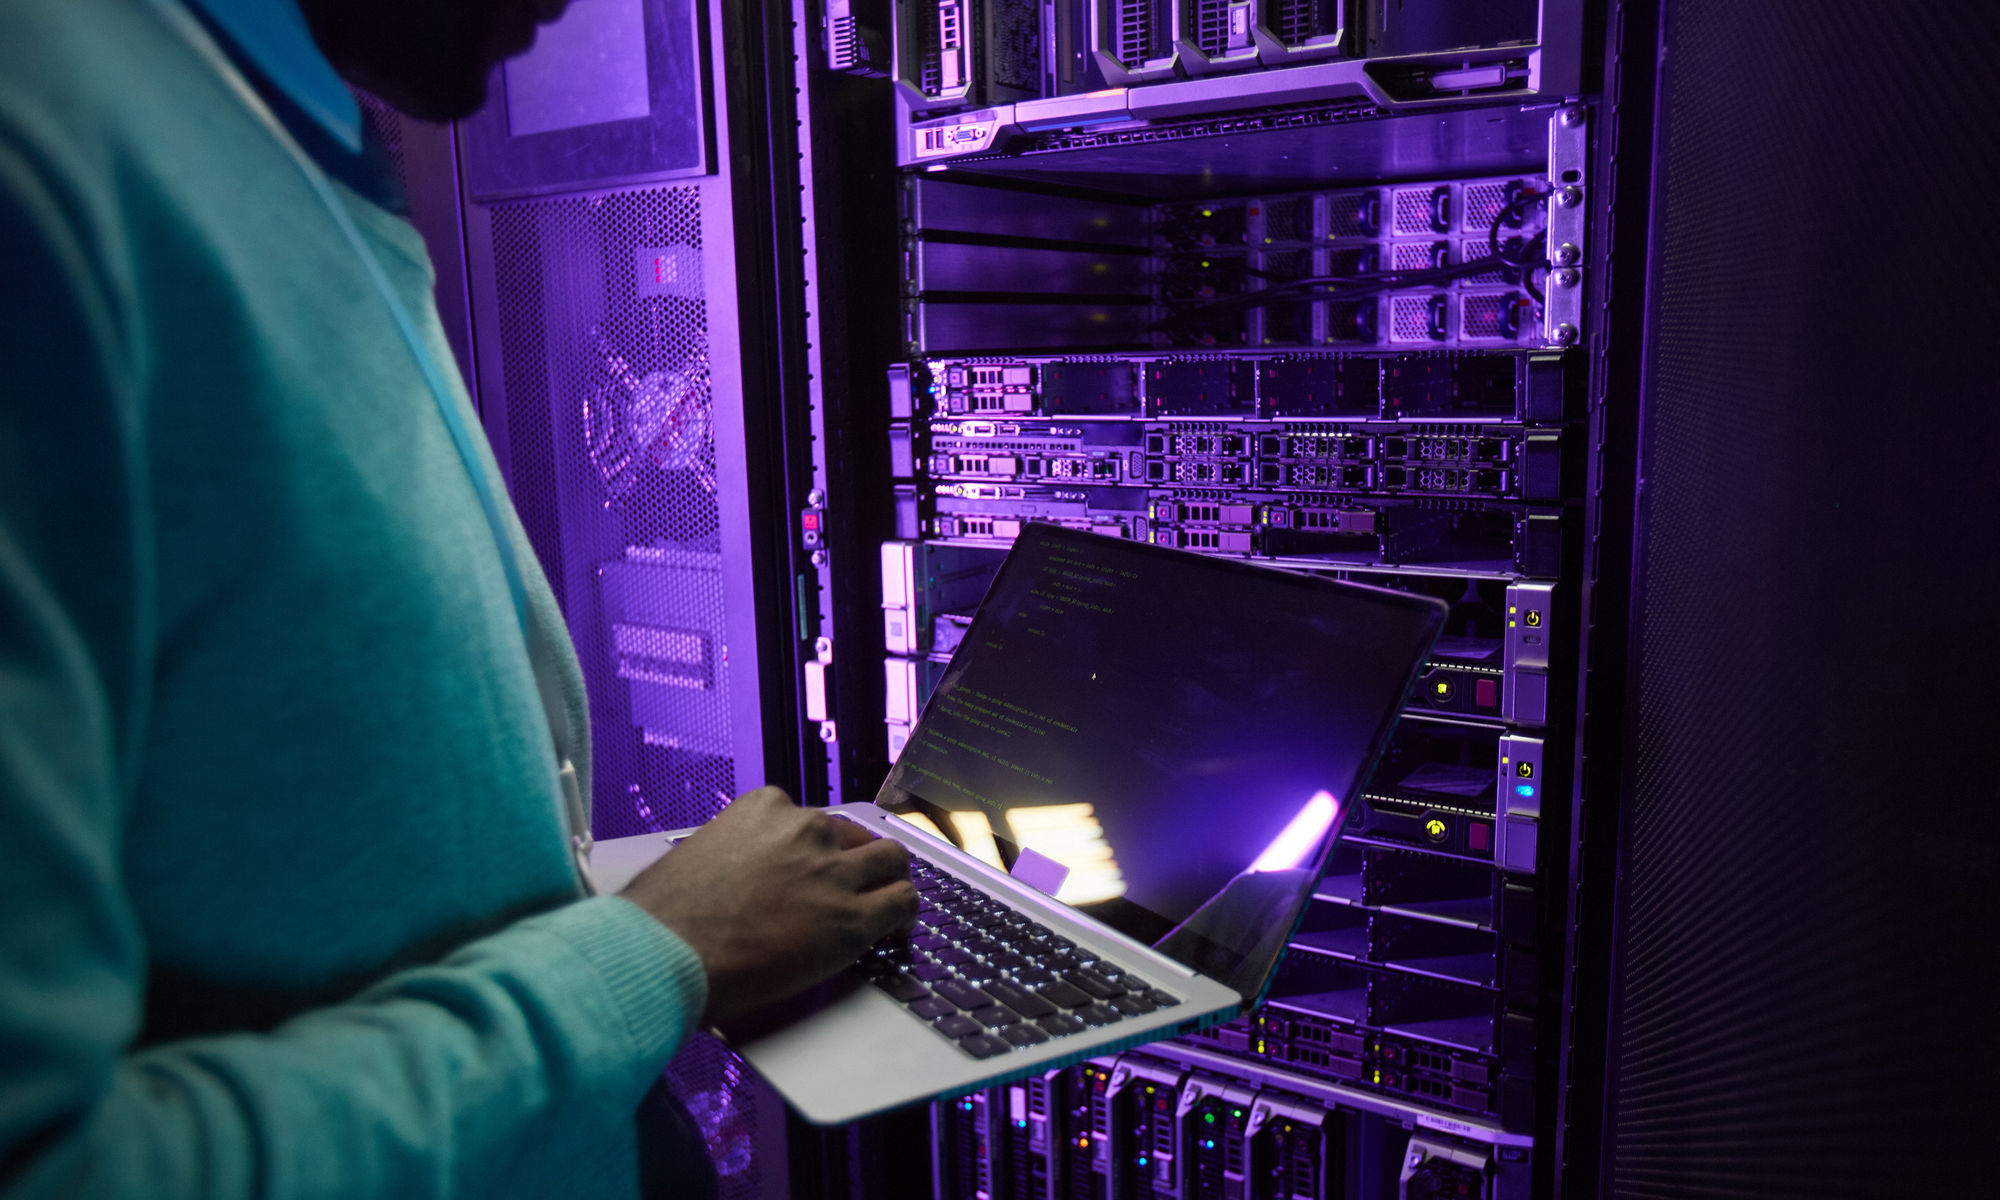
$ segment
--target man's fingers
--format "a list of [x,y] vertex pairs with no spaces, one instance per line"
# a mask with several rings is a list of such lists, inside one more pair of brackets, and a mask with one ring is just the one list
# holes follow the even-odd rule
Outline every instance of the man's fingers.
[[838,843],[844,851],[862,847],[875,840],[877,836],[855,821],[837,818],[832,818]]
[[859,898],[868,940],[872,943],[894,931],[907,928],[915,922],[919,907],[919,896],[914,886],[905,879],[864,893]]
[[841,878],[858,891],[867,891],[900,881],[908,881],[910,856],[907,850],[892,839],[879,838],[841,854],[840,866]]

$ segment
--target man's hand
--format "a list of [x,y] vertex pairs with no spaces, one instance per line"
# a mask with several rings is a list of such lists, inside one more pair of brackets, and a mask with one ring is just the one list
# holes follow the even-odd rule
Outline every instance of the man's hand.
[[781,789],[766,787],[740,797],[709,823],[631,881],[622,893],[686,941],[702,960],[710,983],[704,1023],[722,1021],[784,998],[832,976],[878,939],[915,921],[918,896],[908,877],[909,855],[896,841],[871,835],[857,824],[798,807]]

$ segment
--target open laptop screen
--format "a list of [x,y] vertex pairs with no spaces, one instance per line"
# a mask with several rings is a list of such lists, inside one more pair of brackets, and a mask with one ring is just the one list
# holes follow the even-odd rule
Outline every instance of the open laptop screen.
[[1035,524],[1018,539],[878,798],[878,804],[1037,885],[1060,899],[1255,999],[1260,995],[1445,616],[1442,602]]

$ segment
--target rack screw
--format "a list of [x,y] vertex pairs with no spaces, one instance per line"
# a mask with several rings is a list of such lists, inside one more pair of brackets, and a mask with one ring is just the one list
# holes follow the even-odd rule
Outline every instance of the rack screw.
[[1571,186],[1566,186],[1556,191],[1555,200],[1559,207],[1568,208],[1573,208],[1580,204],[1582,196],[1578,188]]
[[1581,108],[1572,107],[1561,109],[1558,119],[1564,128],[1574,128],[1580,126],[1583,122],[1584,116]]
[[809,507],[819,508],[824,506],[826,498],[824,492],[818,489],[814,489],[808,492],[807,501]]
[[1413,1167],[1421,1165],[1424,1160],[1425,1156],[1422,1150],[1410,1150],[1408,1157],[1408,1164]]
[[830,720],[819,724],[819,737],[823,742],[831,743],[837,740],[837,731],[835,723]]
[[826,565],[828,560],[828,556],[824,550],[815,550],[811,552],[810,561],[814,567],[822,567]]
[[1575,287],[1580,279],[1580,273],[1573,268],[1564,268],[1555,272],[1555,281],[1558,286],[1566,288]]
[[1553,340],[1560,345],[1572,345],[1578,340],[1579,332],[1573,324],[1564,322],[1557,325],[1553,333]]
[[1559,265],[1567,266],[1577,263],[1580,259],[1581,251],[1575,244],[1568,242],[1563,242],[1556,249],[1553,256],[1555,262]]

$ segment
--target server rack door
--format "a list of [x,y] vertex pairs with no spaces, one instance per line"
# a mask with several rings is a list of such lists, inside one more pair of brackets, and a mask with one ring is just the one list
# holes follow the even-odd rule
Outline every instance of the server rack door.
[[1744,5],[1679,0],[1662,5],[1656,183],[1641,416],[1630,695],[1619,828],[1619,904],[1601,1195],[1936,1196],[1991,1193],[1996,1185],[1984,1130],[1993,1124],[1996,839],[1990,804],[1996,565],[1988,516],[1997,502],[1992,371],[1962,336],[1994,321],[1995,239],[1957,229],[1992,194],[2000,159],[1992,112],[2000,15],[1988,4],[1939,4],[1882,25],[1867,4]]

